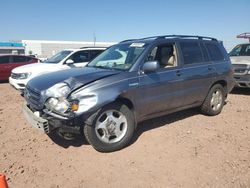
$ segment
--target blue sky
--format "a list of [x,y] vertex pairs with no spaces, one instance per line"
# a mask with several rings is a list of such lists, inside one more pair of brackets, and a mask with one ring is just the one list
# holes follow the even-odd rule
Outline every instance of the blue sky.
[[1,9],[0,14],[0,41],[27,39],[42,40],[57,40],[92,41],[94,32],[98,41],[120,41],[125,39],[142,37],[165,34],[182,34],[203,35],[216,37],[224,41],[224,44],[228,47],[246,40],[240,40],[235,38],[236,35],[243,32],[250,32],[250,0],[188,0],[149,0],[86,0],[15,0],[3,0],[0,5]]

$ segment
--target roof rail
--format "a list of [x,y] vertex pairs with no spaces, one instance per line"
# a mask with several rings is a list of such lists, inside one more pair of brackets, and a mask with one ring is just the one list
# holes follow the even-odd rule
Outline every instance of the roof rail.
[[217,39],[215,38],[202,36],[188,35],[164,35],[160,36],[155,36],[143,38],[137,39],[131,39],[122,41],[119,43],[127,42],[135,40],[144,40],[155,39],[155,40],[167,38],[196,38],[201,40],[208,39],[213,41],[217,41]]
[[159,36],[155,39],[170,38],[196,38],[201,40],[205,39],[214,40],[212,41],[217,41],[217,39],[215,38],[203,36],[193,35],[167,35],[163,36]]
[[109,47],[99,46],[84,46],[86,47],[82,47],[79,49],[92,48],[107,48]]

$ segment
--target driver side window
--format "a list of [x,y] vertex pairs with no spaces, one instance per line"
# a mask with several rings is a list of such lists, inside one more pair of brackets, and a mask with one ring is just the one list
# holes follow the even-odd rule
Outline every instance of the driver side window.
[[158,61],[160,65],[160,69],[170,68],[173,67],[177,66],[177,60],[176,53],[176,49],[174,44],[167,44],[165,45],[161,45],[154,47],[148,55],[146,61]]

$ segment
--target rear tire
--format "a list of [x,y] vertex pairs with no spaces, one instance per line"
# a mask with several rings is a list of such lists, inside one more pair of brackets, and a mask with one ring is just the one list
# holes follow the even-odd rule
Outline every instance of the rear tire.
[[132,138],[135,130],[135,121],[133,113],[126,105],[119,103],[113,103],[103,107],[100,111],[96,116],[93,122],[93,125],[84,125],[84,134],[87,140],[97,151],[104,152],[112,152],[123,148],[128,145]]
[[225,91],[221,84],[217,84],[213,86],[212,86],[206,98],[201,107],[201,112],[206,115],[213,116],[217,115],[221,112],[223,107],[225,103]]

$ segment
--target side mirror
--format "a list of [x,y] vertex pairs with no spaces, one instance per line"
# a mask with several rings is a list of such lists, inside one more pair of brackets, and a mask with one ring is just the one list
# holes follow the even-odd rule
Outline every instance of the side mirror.
[[75,62],[71,59],[67,59],[65,63],[68,64],[73,64]]
[[159,62],[157,61],[147,61],[149,62],[145,62],[142,68],[143,72],[146,73],[154,72],[158,69],[160,68]]

